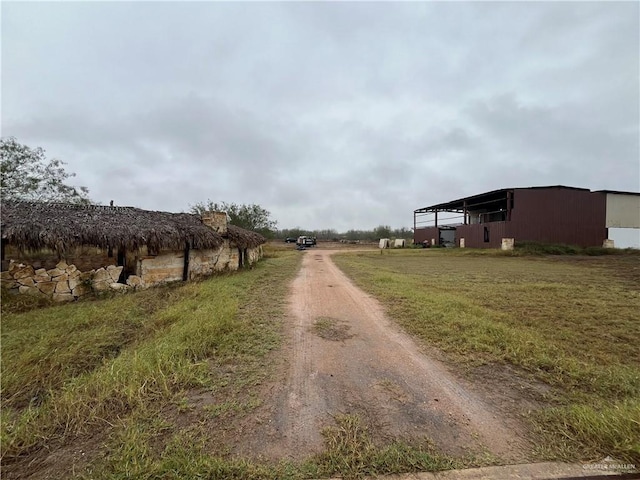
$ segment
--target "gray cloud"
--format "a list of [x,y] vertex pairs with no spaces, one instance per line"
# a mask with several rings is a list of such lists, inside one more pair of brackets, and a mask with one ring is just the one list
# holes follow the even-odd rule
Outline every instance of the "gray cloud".
[[4,3],[2,15],[2,136],[14,135],[25,144],[44,147],[49,155],[63,159],[95,200],[177,212],[205,199],[260,204],[271,211],[282,227],[332,228],[370,228],[380,224],[411,226],[413,208],[507,186],[562,184],[598,189],[640,190],[639,5],[635,3],[197,3]]

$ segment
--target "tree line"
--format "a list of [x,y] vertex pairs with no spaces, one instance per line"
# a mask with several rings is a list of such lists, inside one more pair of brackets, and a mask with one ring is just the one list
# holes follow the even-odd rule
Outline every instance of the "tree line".
[[288,229],[281,229],[274,232],[272,238],[280,239],[293,238],[303,235],[316,237],[318,240],[331,241],[376,241],[382,238],[404,238],[406,239],[413,238],[413,233],[412,229],[403,227],[394,229],[387,225],[380,225],[370,230],[363,230],[351,229],[344,232],[339,232],[334,229],[306,230],[299,227]]

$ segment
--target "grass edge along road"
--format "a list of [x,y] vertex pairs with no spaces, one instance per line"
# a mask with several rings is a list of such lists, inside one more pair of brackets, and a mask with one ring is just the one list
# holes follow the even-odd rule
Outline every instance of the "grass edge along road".
[[[637,341],[640,336],[640,296],[637,279],[639,255],[625,255],[573,259],[569,257],[558,258],[509,256],[495,252],[407,250],[369,253],[335,254],[333,260],[356,284],[379,299],[386,307],[391,317],[412,334],[443,351],[451,362],[471,368],[483,364],[511,364],[551,386],[551,406],[532,413],[529,418],[537,434],[538,455],[544,459],[581,460],[598,460],[608,455],[640,466],[640,357]],[[636,277],[625,277],[625,270]]]
[[[358,478],[368,474],[450,469],[465,465],[480,465],[475,459],[452,460],[438,454],[427,441],[412,446],[398,442],[376,446],[356,416],[342,416],[322,431],[327,450],[301,463],[283,462],[274,465],[235,457],[213,441],[212,425],[222,428],[260,405],[259,387],[273,372],[270,360],[282,342],[285,301],[289,283],[300,267],[300,252],[268,249],[265,260],[252,270],[216,276],[203,281],[156,288],[136,293],[25,311],[24,299],[3,298],[2,335],[2,417],[1,434],[3,474],[45,473],[53,477],[110,478],[314,478],[339,474],[346,478]],[[199,407],[192,394],[214,397],[215,402]]]

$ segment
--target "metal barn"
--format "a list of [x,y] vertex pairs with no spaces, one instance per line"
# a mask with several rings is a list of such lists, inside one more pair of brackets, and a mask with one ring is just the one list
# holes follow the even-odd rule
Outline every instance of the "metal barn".
[[432,245],[478,248],[500,248],[504,239],[514,239],[516,243],[525,241],[586,246],[603,246],[608,238],[608,228],[640,228],[640,193],[603,190],[597,191],[581,188],[562,186],[547,186],[523,188],[506,188],[417,209],[414,212],[414,242]]

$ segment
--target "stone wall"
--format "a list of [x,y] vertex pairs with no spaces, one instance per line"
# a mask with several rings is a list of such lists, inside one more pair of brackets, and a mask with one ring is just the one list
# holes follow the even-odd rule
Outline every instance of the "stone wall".
[[183,280],[184,262],[184,251],[168,251],[162,252],[158,255],[139,257],[136,272],[147,284],[157,284]]
[[35,269],[32,265],[11,261],[8,270],[0,274],[0,282],[2,289],[10,293],[49,297],[56,301],[72,301],[91,293],[109,290],[115,290],[120,291],[141,288],[145,286],[141,279],[136,276],[130,276],[127,280],[127,284],[117,283],[123,268],[112,265],[94,270],[82,272],[74,265],[61,260],[54,268],[48,270],[44,268]]
[[225,245],[219,249],[193,250],[190,252],[189,265],[189,279],[194,279],[206,277],[220,271],[237,269],[237,265],[238,261],[236,256],[235,267],[232,263],[232,259],[231,250],[225,240]]
[[[184,270],[184,251],[163,251],[159,255],[139,257],[135,273],[147,284],[151,285],[183,280]],[[239,254],[237,248],[231,247],[229,241],[225,239],[223,245],[217,249],[195,250],[189,250],[189,258],[188,279],[192,280],[209,276],[217,272],[232,270],[237,270],[239,266]]]
[[[112,256],[108,256],[108,250],[95,247],[84,246],[75,248],[65,254],[64,259],[69,265],[74,264],[80,271],[88,271],[93,269],[97,269],[111,265],[116,265],[117,261],[117,249],[113,249]],[[12,259],[18,262],[33,266],[34,269],[53,269],[61,259],[56,252],[44,249],[35,252],[29,251],[21,251],[13,245],[7,245],[5,248],[5,258]]]
[[[117,282],[123,270],[122,266],[108,265],[101,268],[82,271],[67,261],[59,261],[52,269],[38,268],[25,262],[10,261],[8,270],[1,273],[1,286],[6,292],[50,297],[57,301],[71,301],[92,293],[111,290],[122,291],[144,288],[153,285],[182,280],[184,271],[184,251],[166,251],[156,255],[127,255],[127,264],[131,265],[135,275],[129,275],[125,284]],[[237,247],[226,239],[219,249],[195,250],[190,251],[188,276],[190,280],[210,276],[217,272],[239,269],[240,254]],[[262,246],[246,249],[244,259],[245,266],[251,266],[263,257]]]
[[254,248],[249,248],[245,251],[247,252],[246,257],[246,262],[247,262],[249,266],[251,266],[259,261],[263,256],[263,250],[262,245],[261,245]]

